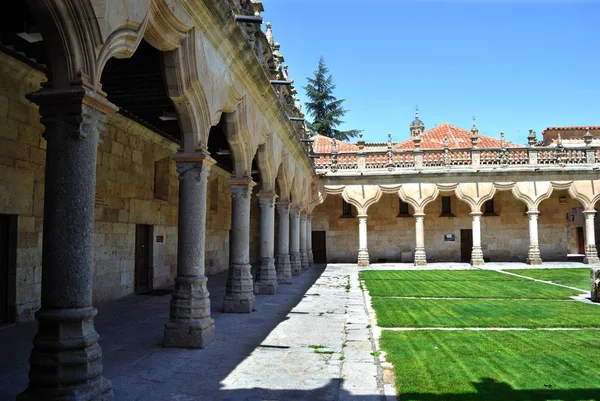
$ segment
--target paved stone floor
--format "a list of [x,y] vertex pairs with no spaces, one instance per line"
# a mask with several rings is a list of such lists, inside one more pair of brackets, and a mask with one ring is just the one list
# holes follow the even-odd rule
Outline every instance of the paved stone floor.
[[[220,312],[225,287],[226,273],[209,277],[213,316],[216,322],[216,339],[204,350],[166,349],[162,347],[163,327],[168,318],[169,295],[159,296],[134,295],[98,306],[99,314],[95,321],[104,355],[104,375],[112,381],[116,400],[174,400],[181,401],[204,400],[347,400],[368,401],[385,399],[385,392],[392,399],[394,392],[392,384],[383,384],[382,364],[372,354],[375,349],[369,312],[358,284],[357,265],[329,265],[316,267],[293,279],[293,285],[280,285],[278,294],[273,296],[257,296],[256,311],[250,314],[224,314]],[[0,400],[11,400],[27,386],[28,358],[36,328],[36,322],[0,327]]]

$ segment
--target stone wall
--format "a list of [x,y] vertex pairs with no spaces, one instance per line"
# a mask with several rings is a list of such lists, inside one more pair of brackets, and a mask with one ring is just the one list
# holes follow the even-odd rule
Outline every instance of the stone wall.
[[18,227],[16,269],[16,317],[17,321],[33,319],[33,313],[38,309],[41,290],[41,246],[42,240],[45,155],[46,142],[41,137],[44,128],[39,121],[38,107],[26,100],[24,94],[38,90],[45,79],[44,74],[25,65],[0,51],[0,213],[18,216],[17,223]]
[[[157,288],[172,284],[176,273],[177,233],[178,177],[174,163],[168,159],[179,146],[119,114],[110,117],[98,150],[94,240],[95,262],[93,302],[101,302],[121,297],[134,292],[136,225],[140,224],[152,226],[152,287]],[[167,165],[163,176],[156,174],[162,163]],[[162,242],[157,242],[157,237],[162,237]]]
[[[179,146],[119,114],[110,117],[98,148],[95,213],[93,302],[101,302],[118,298],[134,292],[136,224],[152,225],[152,288],[158,288],[171,285],[176,274],[177,252],[177,238],[178,176],[170,157]],[[39,307],[41,288],[41,261],[44,196],[45,141],[42,137],[44,127],[39,123],[38,107],[25,99],[25,94],[37,90],[45,75],[0,52],[0,213],[18,216],[16,275],[16,319],[20,321],[33,320],[33,314]],[[213,274],[227,269],[229,258],[229,233],[231,222],[231,197],[227,183],[231,174],[216,166],[211,169],[208,201],[206,258],[207,274]]]
[[227,270],[229,265],[229,235],[231,227],[231,194],[227,180],[232,177],[230,173],[216,166],[212,166],[208,184],[207,215],[207,226],[205,256],[205,262],[206,274],[209,275]]
[[[528,219],[525,204],[514,197],[511,192],[497,192],[494,198],[494,214],[484,214],[481,218],[482,248],[485,259],[491,261],[526,261],[529,244]],[[368,209],[368,247],[371,262],[412,262],[415,244],[415,218],[399,216],[399,197],[393,194],[383,194],[380,200]],[[439,197],[425,207],[425,244],[428,262],[455,261],[461,260],[461,229],[469,230],[473,227],[468,204],[460,201],[453,193],[440,193]],[[569,253],[576,253],[576,229],[583,226],[583,219],[576,216],[576,220],[567,226],[566,213],[582,205],[578,201],[569,197],[567,191],[555,191],[550,198],[540,203],[539,230],[540,251],[544,260],[566,260]],[[358,219],[342,217],[342,196],[329,195],[323,204],[316,207],[313,212],[313,231],[326,231],[327,262],[356,262],[358,247]],[[442,216],[442,196],[450,196],[452,216]],[[445,234],[454,234],[454,241],[444,241]],[[414,214],[409,206],[409,214]],[[357,211],[353,208],[354,217]]]

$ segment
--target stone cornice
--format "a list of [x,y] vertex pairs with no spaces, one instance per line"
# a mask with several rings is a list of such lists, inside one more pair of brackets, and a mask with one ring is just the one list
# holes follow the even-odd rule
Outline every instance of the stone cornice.
[[241,31],[240,27],[233,17],[232,11],[226,1],[220,0],[200,0],[204,7],[194,7],[196,3],[181,1],[180,4],[185,8],[195,21],[197,27],[211,43],[224,61],[231,69],[235,78],[246,90],[252,100],[271,124],[272,129],[281,139],[297,161],[302,160],[301,164],[306,175],[315,177],[315,173],[310,160],[305,153],[303,146],[296,136],[293,126],[287,116],[285,110],[263,70],[261,65]]

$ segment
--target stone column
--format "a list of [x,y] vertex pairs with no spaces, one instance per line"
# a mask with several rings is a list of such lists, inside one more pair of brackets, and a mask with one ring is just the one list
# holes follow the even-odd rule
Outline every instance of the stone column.
[[359,229],[359,241],[358,262],[358,266],[364,267],[369,265],[369,258],[367,236],[367,215],[358,215]]
[[312,249],[312,216],[309,214],[307,217],[307,250],[308,263],[311,268],[314,266],[314,261]]
[[585,210],[583,212],[585,219],[585,252],[584,263],[589,264],[599,264],[600,262],[597,252],[595,241],[595,227],[594,222],[596,210]]
[[254,291],[256,295],[272,295],[277,293],[277,277],[274,260],[274,239],[275,211],[274,206],[277,195],[273,192],[261,192],[258,194],[260,205],[260,255],[261,265],[257,270]]
[[414,262],[414,266],[423,266],[427,264],[426,258],[426,254],[424,244],[424,213],[414,213],[415,221],[416,245],[415,249]]
[[252,188],[255,184],[250,177],[233,177],[229,181],[232,198],[232,210],[230,256],[230,267],[223,307],[224,313],[248,313],[254,310],[255,298],[249,258],[250,232],[250,213]]
[[591,298],[592,302],[600,302],[600,266],[596,265],[593,265],[590,270],[591,276]]
[[193,348],[203,348],[214,339],[214,321],[210,316],[210,301],[205,272],[206,212],[207,188],[207,182],[210,172],[210,166],[216,162],[206,154],[191,154],[179,153],[172,158],[176,161],[179,174],[178,246],[177,255],[177,275],[175,279],[175,286],[170,305],[170,318],[164,329],[164,347]]
[[307,232],[306,227],[306,214],[303,210],[300,215],[300,221],[299,219],[300,229],[299,227],[300,233],[300,258],[302,271],[308,270],[309,267],[308,262],[308,258],[306,246],[307,246],[306,233]]
[[478,212],[471,212],[472,220],[472,248],[471,265],[475,266],[479,266],[484,265],[483,255],[481,245],[481,219],[482,213],[478,211]]
[[281,201],[277,203],[277,209],[279,214],[278,225],[278,251],[276,264],[277,280],[279,284],[292,284],[292,271],[290,259],[290,250],[289,246],[290,242],[290,217],[289,213],[290,209],[290,201]]
[[529,232],[530,242],[528,254],[527,259],[527,263],[531,265],[538,265],[542,264],[541,254],[540,253],[538,239],[538,221],[539,211],[535,210],[536,211],[526,211],[529,219]]
[[296,206],[292,206],[289,213],[290,219],[290,256],[292,275],[297,276],[301,274],[302,269],[300,255],[300,236],[299,217],[299,213],[300,209]]
[[98,342],[99,336],[94,327],[94,317],[98,312],[92,305],[94,213],[97,150],[101,133],[107,121],[107,113],[116,111],[105,99],[89,98],[84,87],[74,87],[66,89],[43,89],[26,97],[40,106],[41,121],[45,127],[44,137],[47,141],[46,160],[42,262],[41,307],[35,314],[38,326],[30,357],[29,383],[27,389],[16,398],[20,401],[29,400],[113,400],[111,382],[102,376],[102,351]]

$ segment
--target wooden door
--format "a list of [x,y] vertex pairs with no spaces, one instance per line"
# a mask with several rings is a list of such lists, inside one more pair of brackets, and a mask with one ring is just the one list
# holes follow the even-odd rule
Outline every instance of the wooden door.
[[585,254],[585,245],[584,228],[582,227],[577,227],[577,235],[578,253],[581,254]]
[[151,266],[152,244],[152,233],[151,235],[152,227],[148,225],[136,225],[135,265],[135,292],[142,292],[152,289],[152,270]]
[[14,321],[15,316],[14,305],[16,290],[16,251],[17,229],[17,215],[4,215],[0,214],[0,323],[5,323]]
[[326,231],[312,231],[312,243],[313,259],[315,263],[326,263],[327,260],[326,255]]
[[461,229],[461,262],[470,262],[473,244],[472,231],[471,229]]

